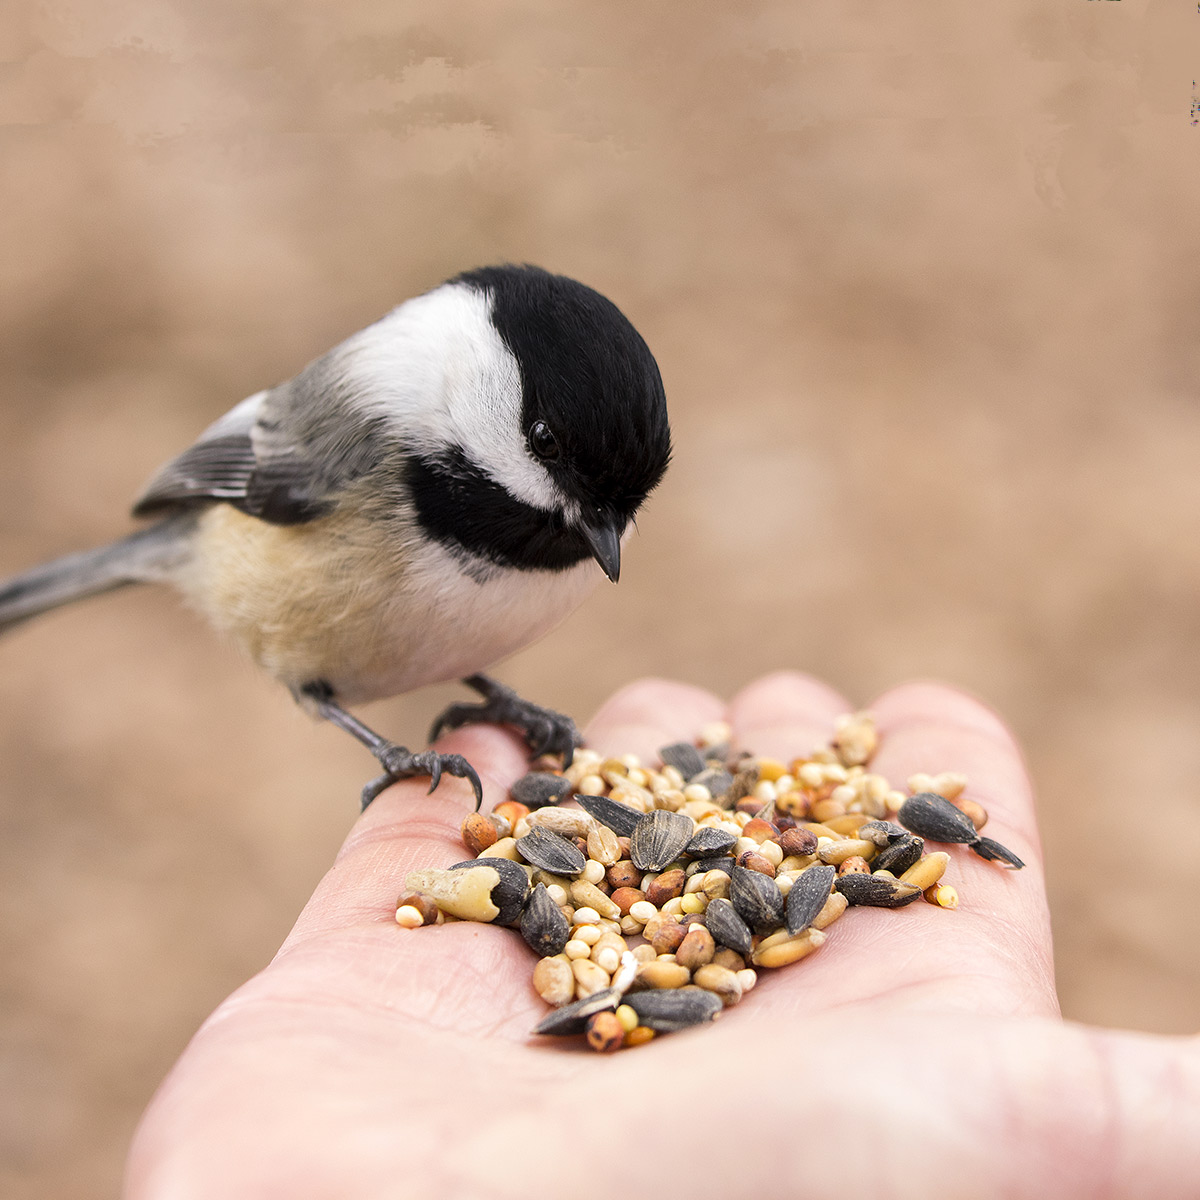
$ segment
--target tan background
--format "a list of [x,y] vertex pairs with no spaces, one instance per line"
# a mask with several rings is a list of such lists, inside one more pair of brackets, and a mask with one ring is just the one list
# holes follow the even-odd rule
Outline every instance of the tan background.
[[[526,259],[580,277],[616,299],[656,349],[672,405],[678,458],[643,519],[620,588],[602,590],[564,629],[512,661],[502,675],[530,695],[585,717],[612,688],[641,672],[675,674],[727,693],[766,668],[790,664],[825,675],[859,701],[912,674],[948,678],[993,702],[1024,738],[1042,801],[1064,1007],[1070,1016],[1160,1031],[1200,1028],[1196,887],[1200,857],[1200,505],[1198,129],[1189,123],[1200,17],[1178,0],[993,0],[989,3],[559,3],[207,0],[14,0],[0,15],[0,573],[124,532],[126,504],[152,470],[236,399],[280,379],[396,302],[471,264]],[[0,1193],[61,1200],[112,1193],[134,1120],[191,1032],[217,1001],[267,960],[346,831],[371,761],[343,735],[311,724],[164,593],[109,596],[19,631],[0,646]],[[384,729],[414,740],[455,689],[441,687],[366,711]]]

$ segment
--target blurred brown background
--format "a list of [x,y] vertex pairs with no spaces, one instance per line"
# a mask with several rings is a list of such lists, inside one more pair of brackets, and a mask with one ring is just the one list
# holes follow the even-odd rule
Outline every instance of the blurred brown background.
[[[581,278],[614,298],[655,348],[672,402],[678,457],[641,523],[620,588],[604,589],[561,630],[501,670],[524,693],[585,718],[612,688],[641,673],[674,674],[726,693],[777,664],[822,673],[859,702],[909,675],[940,676],[977,692],[1004,713],[1024,740],[1041,796],[1064,1006],[1071,1017],[1168,1032],[1200,1028],[1195,922],[1200,792],[1200,368],[1197,193],[1200,129],[1189,123],[1200,16],[1175,0],[800,5],[783,0],[540,3],[215,0],[14,0],[0,14],[0,574],[126,531],[126,505],[155,467],[240,397],[279,380],[400,300],[471,264],[526,259]],[[164,592],[108,596],[19,630],[0,645],[0,1193],[59,1200],[112,1194],[136,1116],[194,1028],[222,997],[266,962],[345,834],[372,762],[342,734],[313,725]],[[365,712],[402,740],[421,740],[430,716],[457,691],[441,687]]]

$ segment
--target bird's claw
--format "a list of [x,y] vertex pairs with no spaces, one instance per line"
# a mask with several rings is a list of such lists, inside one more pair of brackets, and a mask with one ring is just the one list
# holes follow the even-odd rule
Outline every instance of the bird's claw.
[[435,790],[444,774],[466,779],[470,784],[475,796],[477,812],[481,806],[483,793],[481,781],[476,771],[463,756],[456,754],[440,754],[431,750],[414,754],[401,745],[389,744],[378,756],[385,773],[365,786],[362,796],[363,811],[386,788],[401,779],[425,775],[430,777],[429,794]]
[[444,731],[475,723],[503,724],[517,729],[523,736],[533,758],[549,753],[562,756],[564,768],[570,765],[576,748],[582,745],[582,740],[573,721],[567,716],[524,700],[511,689],[485,676],[475,675],[462,681],[485,697],[481,703],[456,703],[449,706],[435,721],[430,738],[432,742]]

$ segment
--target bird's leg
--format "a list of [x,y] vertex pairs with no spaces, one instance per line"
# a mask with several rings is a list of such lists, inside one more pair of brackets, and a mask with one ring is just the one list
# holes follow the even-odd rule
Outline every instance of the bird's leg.
[[365,786],[362,795],[363,811],[385,789],[399,779],[427,775],[431,778],[430,793],[437,787],[443,773],[467,779],[475,794],[477,811],[482,801],[482,786],[476,771],[465,758],[456,754],[440,754],[431,750],[415,753],[382,737],[349,713],[333,699],[332,689],[322,681],[303,686],[300,693],[313,704],[317,713],[358,740],[378,759],[385,773]]
[[548,753],[562,754],[564,768],[570,765],[575,748],[583,744],[573,721],[569,717],[523,700],[510,688],[482,674],[474,674],[461,681],[485,697],[482,703],[459,703],[449,706],[434,723],[430,737],[433,741],[444,731],[472,723],[495,723],[514,727],[523,735],[533,757]]

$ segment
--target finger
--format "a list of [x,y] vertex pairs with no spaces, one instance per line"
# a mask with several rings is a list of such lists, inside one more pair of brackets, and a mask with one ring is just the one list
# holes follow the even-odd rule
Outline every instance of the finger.
[[586,729],[586,744],[606,755],[633,753],[647,763],[657,763],[659,748],[674,742],[694,740],[705,724],[726,720],[726,705],[710,692],[685,684],[658,679],[646,679],[631,684],[616,692],[601,708]]
[[970,962],[990,955],[990,971],[1002,970],[1013,987],[1010,998],[1034,1011],[1058,1011],[1053,978],[1052,947],[1032,789],[1017,745],[1002,721],[981,703],[954,689],[935,683],[908,683],[886,693],[871,705],[880,735],[880,748],[869,766],[903,790],[905,780],[915,772],[963,771],[969,779],[965,795],[979,802],[990,814],[985,832],[1018,854],[1028,864],[1024,870],[1010,871],[984,861],[965,847],[929,844],[927,848],[947,850],[952,856],[947,878],[960,892],[960,908],[953,916],[957,952],[970,955]]
[[[362,924],[394,922],[396,898],[404,891],[404,879],[414,869],[445,866],[469,857],[460,837],[462,819],[476,808],[470,781],[444,774],[437,789],[430,795],[427,780],[419,777],[397,782],[383,791],[354,824],[330,870],[324,876],[296,924],[289,941],[326,931]],[[484,812],[506,797],[511,784],[527,770],[527,752],[517,736],[498,726],[470,725],[444,735],[433,748],[441,753],[460,753],[476,770],[484,787]]]
[[826,684],[808,675],[797,672],[783,671],[767,675],[749,684],[730,703],[730,718],[737,746],[753,753],[786,761],[811,752],[815,746],[828,744],[836,717],[852,707],[846,699]]

